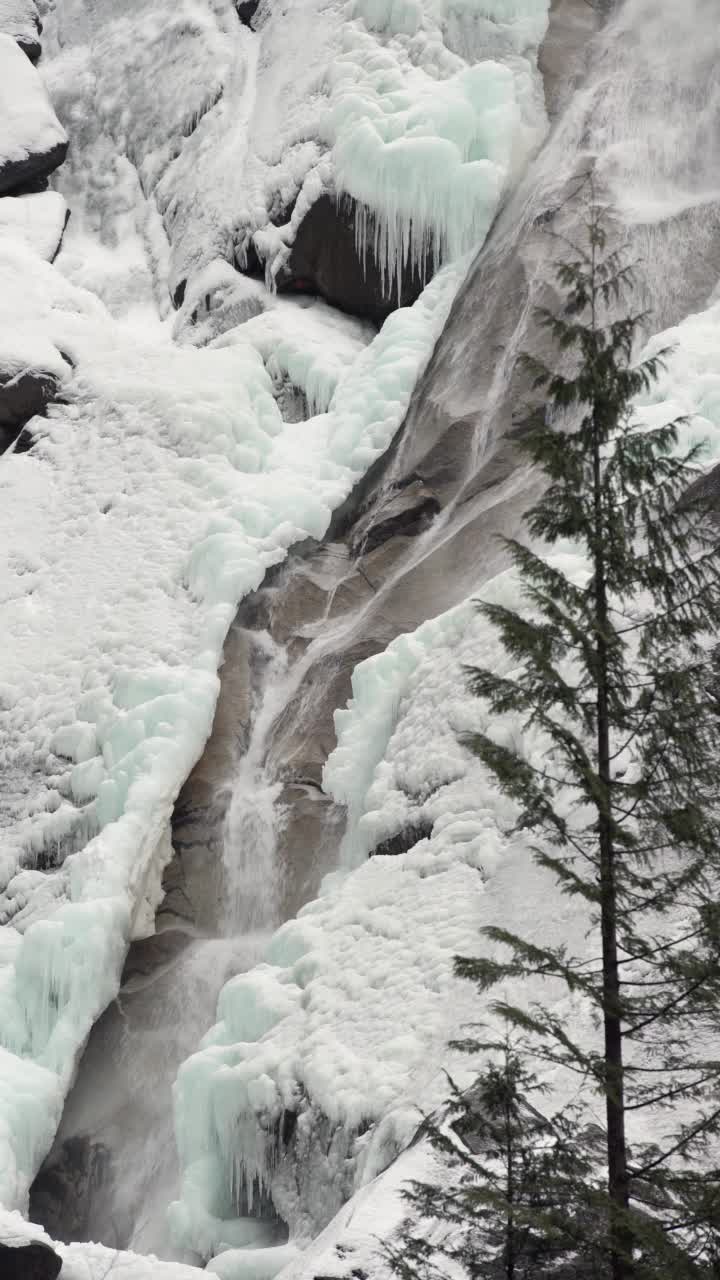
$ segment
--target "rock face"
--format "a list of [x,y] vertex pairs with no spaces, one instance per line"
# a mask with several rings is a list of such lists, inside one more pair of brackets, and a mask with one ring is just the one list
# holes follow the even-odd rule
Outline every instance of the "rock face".
[[360,515],[354,523],[350,538],[350,550],[355,555],[368,554],[395,536],[416,536],[428,528],[442,507],[436,493],[419,478],[410,476],[388,489],[378,504]]
[[62,1260],[51,1247],[40,1241],[32,1241],[28,1243],[24,1242],[15,1246],[0,1242],[0,1275],[3,1280],[56,1280],[62,1266]]
[[[379,324],[397,307],[410,305],[419,295],[424,285],[420,271],[403,268],[399,291],[396,279],[386,278],[369,244],[364,255],[357,245],[355,226],[355,202],[346,196],[337,201],[331,194],[323,194],[311,207],[301,223],[287,261],[276,279],[278,292],[297,292],[308,291],[319,294],[330,304],[350,313],[371,319]],[[426,279],[430,278],[432,271],[428,269]]]
[[0,195],[16,192],[41,179],[47,178],[65,159],[68,146],[67,136],[54,111],[40,76],[11,36],[0,33],[0,118],[3,122],[2,140],[0,144]]
[[[538,64],[543,76],[547,109],[551,118],[558,114],[566,98],[581,77],[584,69],[584,50],[593,34],[599,29],[604,12],[603,6],[599,3],[593,7],[584,0],[552,0],[551,19],[546,37],[539,51]],[[573,75],[568,74],[568,68],[573,68]]]
[[[54,374],[34,369],[26,369],[16,372],[5,370],[0,366],[0,453],[4,452],[17,437],[28,421],[36,415],[45,413],[48,405],[56,398],[60,385]],[[32,444],[29,439],[17,445],[26,449]]]

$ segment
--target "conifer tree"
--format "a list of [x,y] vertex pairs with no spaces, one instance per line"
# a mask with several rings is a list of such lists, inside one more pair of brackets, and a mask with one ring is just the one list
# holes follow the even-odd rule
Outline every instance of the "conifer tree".
[[470,1088],[462,1091],[453,1085],[450,1099],[439,1118],[427,1118],[420,1130],[440,1155],[444,1172],[439,1181],[412,1182],[404,1193],[411,1211],[401,1230],[386,1245],[385,1254],[400,1280],[447,1280],[448,1263],[457,1264],[470,1280],[561,1280],[565,1277],[596,1274],[590,1267],[592,1244],[599,1231],[591,1224],[598,1215],[591,1188],[593,1137],[579,1130],[569,1115],[544,1116],[534,1103],[543,1090],[522,1052],[507,1039],[491,1045],[465,1041],[459,1047],[471,1052],[482,1051],[490,1060]]
[[[526,519],[531,544],[505,542],[520,579],[523,602],[517,610],[479,602],[512,659],[511,676],[472,667],[468,685],[497,715],[518,714],[521,724],[544,736],[548,751],[540,762],[484,732],[465,739],[518,807],[517,830],[534,833],[534,855],[596,925],[597,956],[573,955],[563,944],[540,946],[498,927],[484,930],[497,958],[458,958],[457,971],[486,990],[499,981],[539,974],[559,979],[594,1009],[601,1034],[596,1047],[583,1044],[546,1009],[496,1002],[494,1008],[512,1026],[534,1036],[536,1051],[591,1080],[604,1097],[608,1220],[607,1273],[615,1280],[720,1274],[710,1269],[718,1252],[718,1163],[713,1144],[720,1125],[720,1065],[716,1059],[720,981],[718,702],[712,650],[720,634],[720,561],[714,524],[691,487],[698,474],[699,448],[680,449],[681,420],[650,430],[633,419],[633,402],[657,379],[669,352],[634,360],[646,316],[622,311],[634,277],[622,248],[611,248],[612,225],[591,187],[584,197],[584,242],[567,242],[557,269],[560,305],[536,313],[558,352],[557,369],[531,356],[524,358],[541,405],[525,421],[520,446],[548,483]],[[627,1122],[652,1115],[655,1147],[629,1146]],[[585,558],[587,573],[573,577],[553,551],[569,544]]]

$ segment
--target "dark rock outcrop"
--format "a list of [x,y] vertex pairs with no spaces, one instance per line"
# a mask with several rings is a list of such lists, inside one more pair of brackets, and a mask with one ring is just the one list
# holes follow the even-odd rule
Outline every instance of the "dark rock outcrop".
[[[0,365],[0,453],[4,452],[19,436],[23,428],[32,417],[44,414],[48,406],[57,396],[60,384],[56,376],[48,371],[28,369],[13,373],[3,370]],[[23,447],[28,448],[31,442],[27,440]]]
[[441,504],[436,494],[417,477],[410,477],[407,482],[393,489],[353,525],[350,541],[352,555],[367,554],[393,537],[402,536],[414,537],[428,528],[434,517],[441,509]]
[[[108,1178],[110,1157],[106,1148],[86,1135],[69,1137],[49,1156],[32,1186],[30,1196],[30,1211],[32,1216],[43,1224],[50,1234],[59,1240],[84,1242],[88,1240],[88,1205]],[[38,1280],[46,1280],[44,1272],[38,1274]],[[48,1272],[47,1276],[52,1280],[57,1273]],[[0,1264],[0,1276],[5,1280],[5,1275]]]
[[62,1266],[62,1260],[50,1246],[41,1241],[20,1241],[16,1246],[0,1241],[0,1275],[3,1280],[56,1280]]
[[[278,292],[309,292],[318,294],[330,304],[357,316],[366,317],[380,324],[396,307],[410,305],[419,296],[424,284],[421,271],[403,266],[399,292],[396,278],[383,278],[383,271],[373,252],[372,244],[368,244],[365,255],[358,251],[355,226],[355,202],[347,196],[338,199],[326,193],[313,204],[301,223],[287,262],[276,277]],[[428,262],[425,281],[433,274]]]
[[235,7],[241,22],[249,26],[259,6],[259,0],[235,0]]
[[0,163],[0,194],[27,194],[45,189],[45,181],[65,160],[68,149],[68,141],[64,139],[45,151],[31,152],[21,159],[15,160],[7,159]]
[[410,850],[422,840],[430,838],[433,828],[432,823],[421,821],[404,827],[394,835],[383,840],[371,851],[369,856],[398,856]]

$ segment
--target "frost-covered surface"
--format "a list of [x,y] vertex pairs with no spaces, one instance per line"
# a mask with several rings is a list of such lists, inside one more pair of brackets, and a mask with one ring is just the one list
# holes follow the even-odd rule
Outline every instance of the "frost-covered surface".
[[375,336],[375,326],[339,312],[317,299],[308,298],[289,303],[281,298],[271,298],[266,311],[215,342],[216,347],[249,342],[261,356],[275,384],[281,387],[285,381],[303,391],[311,415],[328,410],[338,387],[363,350]]
[[[94,1],[60,0],[46,14],[43,78],[72,139],[70,158],[58,181],[75,215],[56,269],[50,266],[50,197],[27,218],[14,209],[0,224],[0,353],[9,371],[40,370],[56,378],[66,402],[31,424],[37,443],[30,455],[5,455],[0,476],[2,643],[0,650],[0,745],[3,771],[0,864],[0,1202],[22,1204],[38,1161],[49,1144],[76,1057],[93,1020],[115,992],[127,940],[152,928],[173,801],[209,732],[218,685],[216,668],[237,602],[294,541],[324,534],[331,513],[366,468],[388,447],[467,267],[461,258],[438,275],[413,309],[395,313],[369,345],[370,330],[317,304],[305,309],[272,303],[260,283],[233,278],[227,261],[244,261],[250,233],[264,233],[279,262],[304,209],[326,187],[352,194],[374,215],[389,270],[399,254],[430,245],[446,256],[479,245],[507,185],[543,132],[544,115],[534,58],[546,19],[546,0],[468,5],[415,0],[405,6],[314,0],[261,6],[257,34],[239,23],[231,0]],[[37,72],[9,37],[0,38],[0,163],[51,149],[66,139]],[[151,310],[154,298],[190,278],[174,341]],[[317,416],[295,426],[283,423],[275,394],[283,383],[298,387]],[[421,204],[412,216],[419,240],[409,243],[410,204],[390,207],[388,184],[411,181]],[[378,170],[375,190],[352,185],[369,166]]]
[[[185,1171],[183,1199],[171,1210],[177,1238],[207,1257],[242,1226],[231,1221],[234,1195],[269,1190],[296,1243],[306,1244],[338,1205],[331,1193],[340,1187],[346,1197],[376,1176],[413,1137],[420,1113],[440,1101],[446,1091],[445,1069],[458,1076],[464,1065],[446,1046],[464,1020],[477,1019],[476,995],[452,974],[453,955],[474,953],[481,925],[497,923],[538,941],[560,936],[581,954],[589,945],[584,917],[534,862],[527,838],[507,835],[515,814],[481,764],[457,740],[462,731],[481,729],[521,747],[538,764],[548,745],[539,734],[522,730],[518,715],[490,721],[485,704],[468,696],[462,666],[476,662],[508,675],[511,661],[470,600],[394,641],[385,652],[362,663],[353,674],[353,701],[335,715],[338,743],[325,768],[324,788],[349,810],[342,871],[327,878],[320,896],[274,936],[264,964],[230,982],[220,995],[217,1024],[179,1074],[176,1099],[180,1152]],[[639,421],[654,424],[682,413],[691,415],[680,444],[708,440],[708,463],[720,458],[720,310],[717,304],[653,341],[651,348],[675,344],[666,372],[638,410]],[[506,572],[481,589],[480,596],[517,608],[520,598],[515,573]],[[407,853],[366,858],[383,840],[406,832]],[[582,576],[583,560],[570,549],[560,555],[564,571]],[[296,1136],[284,1145],[279,1135],[287,1113],[297,1114]],[[593,1034],[585,1013],[573,1010],[574,1025]],[[288,1278],[307,1274],[301,1261],[288,1269]],[[299,1192],[292,1169],[304,1169]]]
[[59,248],[68,214],[66,202],[58,192],[48,191],[19,197],[0,197],[0,242],[9,239],[19,240],[43,259],[50,261],[54,258]]
[[241,275],[223,260],[215,260],[193,277],[173,325],[174,336],[183,344],[201,346],[212,342],[219,347],[249,344],[259,353],[275,385],[279,387],[288,382],[303,392],[310,415],[325,412],[339,383],[378,331],[371,323],[343,314],[314,297],[302,296],[291,301],[268,292],[261,282]]
[[177,348],[159,326],[116,323],[97,299],[65,282],[53,268],[12,246],[3,270],[29,320],[17,341],[27,361],[58,361],[65,375],[69,406],[53,409],[33,453],[3,459],[0,545],[4,548],[0,727],[4,773],[1,871],[4,968],[0,977],[0,1030],[6,1084],[0,1085],[1,1200],[21,1204],[38,1160],[49,1144],[76,1055],[93,1020],[115,992],[127,937],[148,927],[168,846],[163,839],[174,798],[209,733],[218,685],[216,669],[237,602],[295,540],[323,534],[332,511],[368,464],[386,448],[405,411],[416,376],[428,358],[457,286],[457,270],[439,275],[413,309],[396,313],[338,387],[330,412],[296,427],[283,424],[261,358],[249,343],[214,350]]
[[534,62],[547,22],[548,0],[401,0],[297,0],[260,6],[253,31],[238,22],[231,0],[140,0],[127,15],[113,0],[94,0],[94,25],[89,32],[80,7],[66,1],[55,19],[61,44],[44,72],[67,127],[93,137],[94,156],[125,153],[160,208],[171,245],[169,279],[171,292],[218,257],[244,265],[253,235],[272,275],[278,270],[309,206],[326,190],[355,196],[362,210],[357,233],[363,237],[367,212],[391,278],[403,255],[451,258],[481,243],[507,186],[544,134],[545,122],[542,88]]
[[[509,181],[542,136],[543,109],[540,86],[534,73],[534,57],[547,25],[548,0],[484,0],[479,4],[446,0],[439,5],[414,0],[398,4],[380,0],[359,0],[355,6],[356,22],[349,30],[331,74],[330,111],[331,158],[336,189],[353,196],[373,222],[373,235],[380,260],[391,281],[409,259],[421,267],[429,253],[435,262],[458,256],[483,240]],[[465,24],[462,54],[446,39],[454,21]],[[366,236],[362,219],[357,231],[362,242]]]
[[[102,309],[92,297],[72,289],[30,246],[43,239],[48,243],[46,228],[33,221],[20,221],[11,208],[10,234],[3,233],[2,208],[6,202],[2,200],[0,208],[0,358],[3,368],[10,371],[33,369],[51,373],[62,383],[70,373],[69,361],[64,354],[72,344],[71,335],[66,333],[66,323],[84,319],[87,328],[104,315]],[[21,199],[8,198],[7,202],[21,206],[26,199],[39,199],[43,197],[25,197]],[[2,547],[6,557],[15,543],[11,540]]]
[[16,1247],[27,1241],[39,1241],[52,1247],[62,1260],[61,1280],[199,1280],[200,1274],[197,1269],[176,1263],[163,1263],[154,1258],[102,1247],[99,1243],[65,1245],[52,1241],[41,1227],[27,1221],[18,1212],[8,1212],[0,1209],[0,1242]]
[[40,76],[11,36],[3,34],[0,26],[0,176],[5,165],[25,161],[29,155],[43,155],[68,140],[65,132],[57,118]]
[[273,1280],[276,1275],[292,1264],[299,1255],[299,1251],[292,1245],[281,1245],[264,1248],[249,1248],[225,1250],[211,1259],[207,1266],[206,1270],[217,1275],[220,1280]]

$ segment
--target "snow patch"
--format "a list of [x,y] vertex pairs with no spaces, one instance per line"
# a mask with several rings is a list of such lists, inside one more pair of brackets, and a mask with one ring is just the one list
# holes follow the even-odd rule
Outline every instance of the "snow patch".
[[59,248],[68,215],[67,203],[57,191],[48,191],[19,197],[0,197],[0,240],[14,239],[20,242],[46,261],[52,261]]

